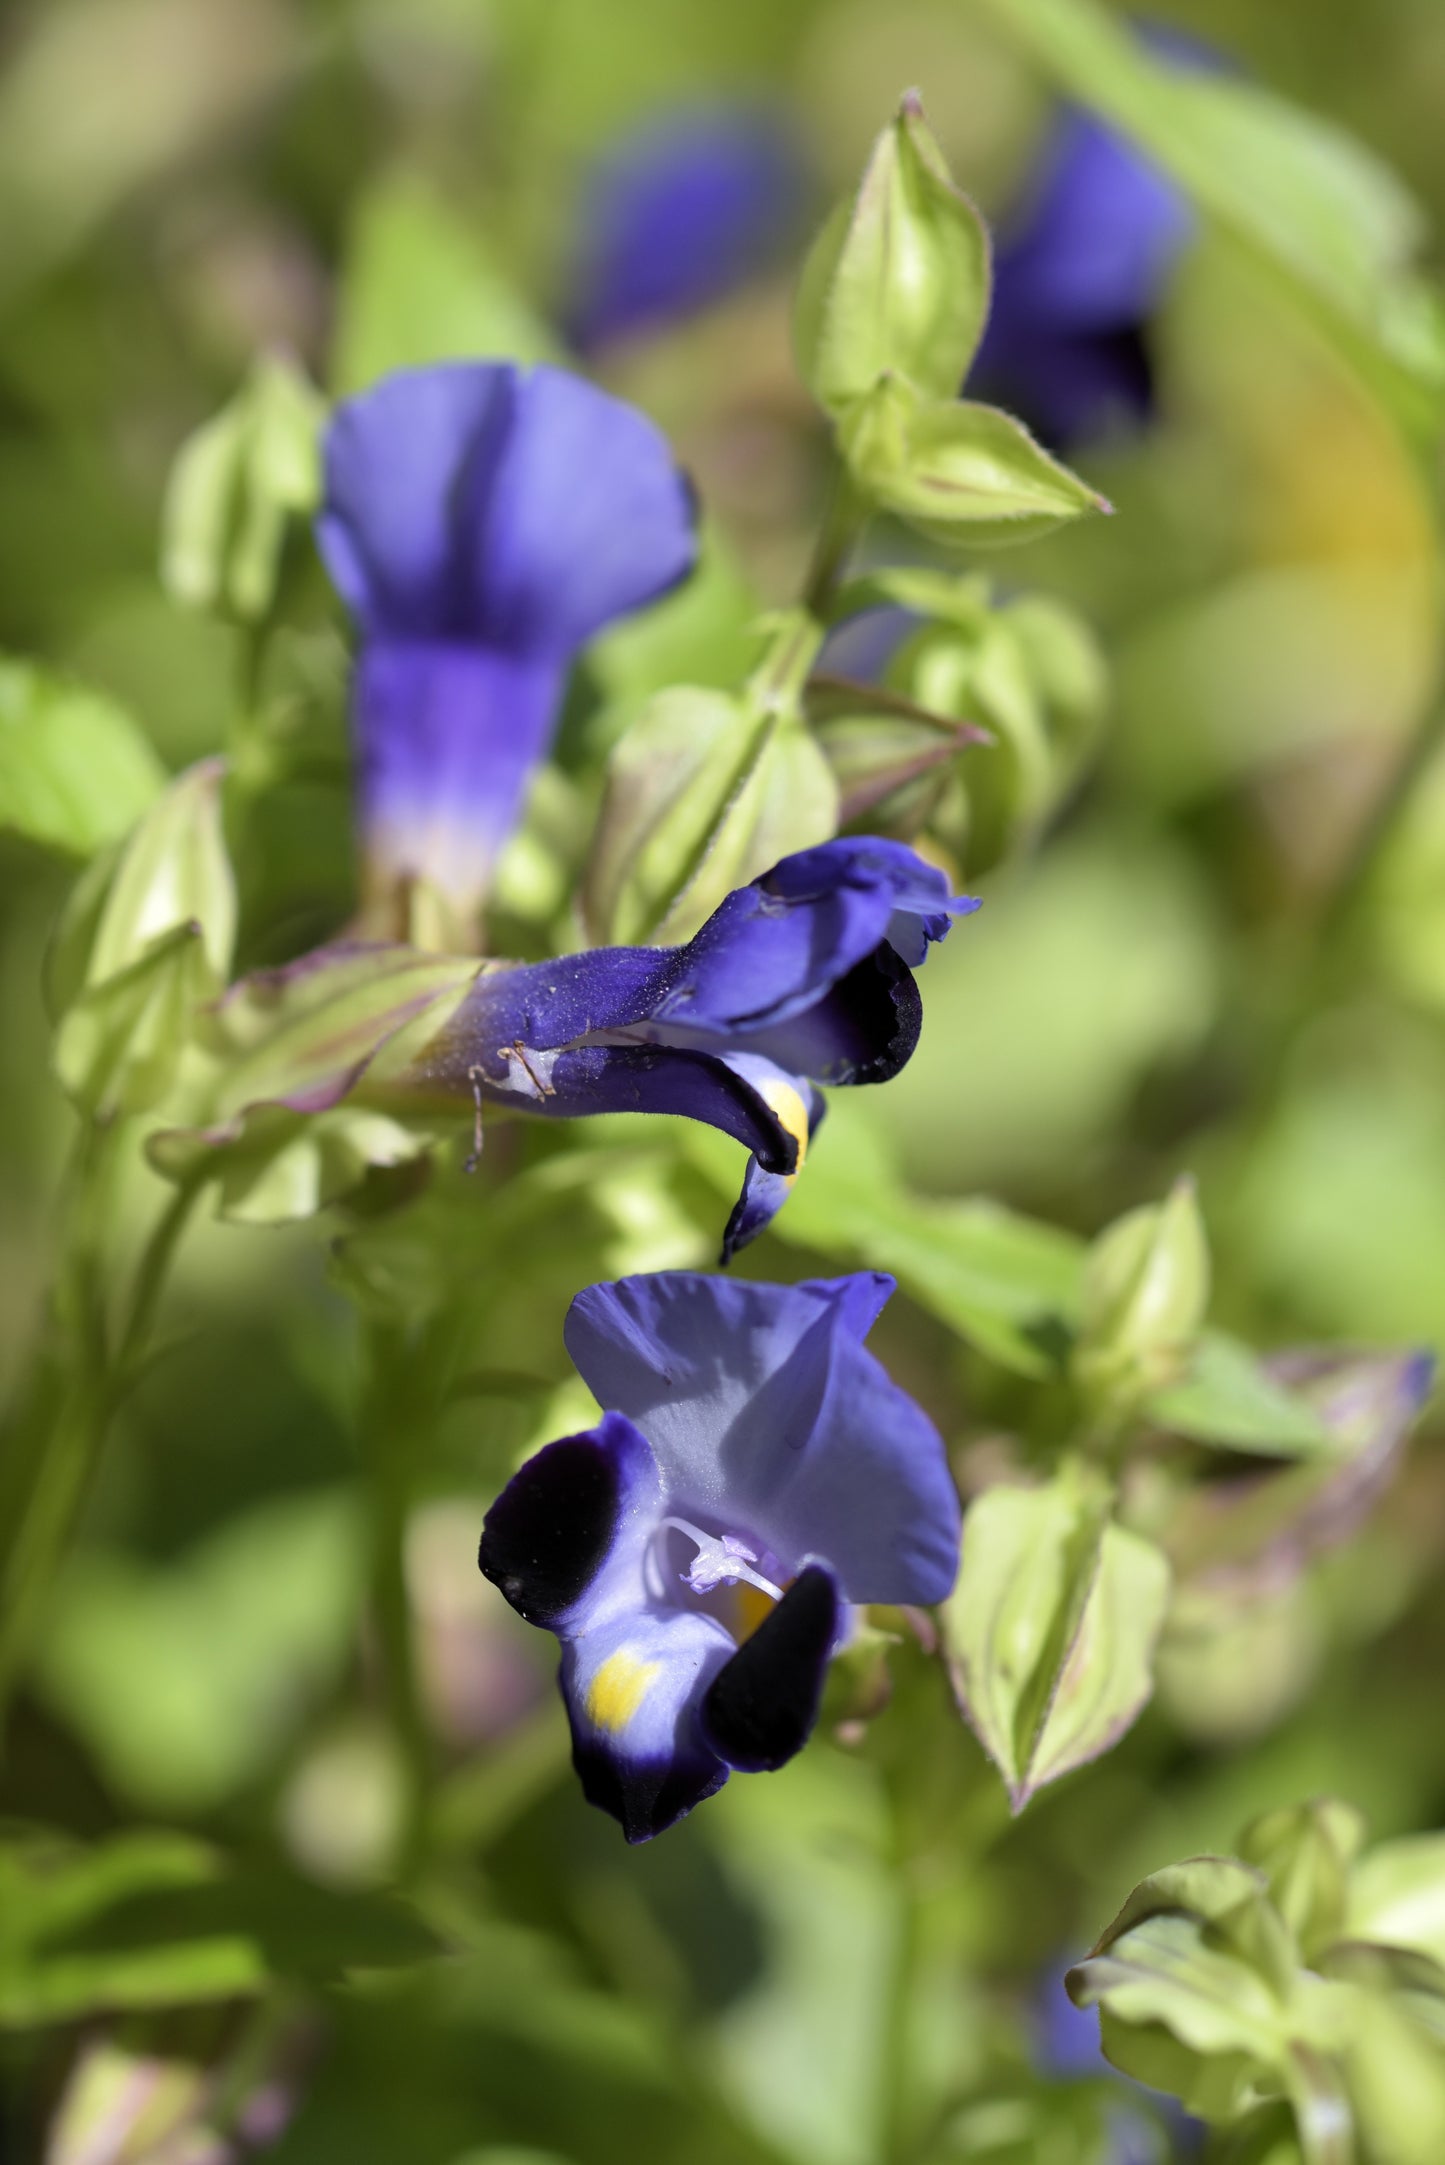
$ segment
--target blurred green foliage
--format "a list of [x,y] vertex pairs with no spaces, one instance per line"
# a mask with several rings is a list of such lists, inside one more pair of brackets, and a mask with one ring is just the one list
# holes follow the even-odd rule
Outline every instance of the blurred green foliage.
[[[52,1080],[45,968],[91,977],[58,1054],[79,1099],[144,1105],[155,1076],[113,1056],[116,1013],[165,1029],[183,972],[215,968],[167,869],[100,970],[91,933],[163,812],[165,774],[230,749],[239,963],[278,961],[344,925],[351,908],[341,629],[302,533],[246,518],[260,357],[278,356],[335,395],[406,363],[483,352],[565,354],[568,291],[597,155],[651,115],[737,94],[777,99],[812,157],[815,220],[850,189],[899,92],[917,83],[949,166],[990,218],[1008,209],[1060,93],[1090,101],[1170,170],[1201,216],[1151,327],[1161,400],[1150,428],[1073,455],[1116,514],[979,563],[1004,607],[1079,611],[1104,656],[1072,707],[1041,662],[1019,709],[978,702],[972,634],[889,665],[895,696],[961,714],[1071,760],[1065,785],[974,810],[985,910],[928,963],[922,1047],[888,1090],[837,1097],[788,1209],[743,1268],[764,1277],[879,1266],[901,1280],[878,1349],[943,1428],[997,1583],[965,1578],[945,1632],[971,1735],[908,1618],[889,1618],[890,1703],[843,1707],[798,1762],[728,1789],[656,1846],[632,1853],[575,1792],[543,1649],[474,1573],[482,1508],[527,1451],[589,1416],[557,1333],[567,1298],[599,1276],[712,1261],[737,1151],[675,1124],[496,1129],[472,1177],[455,1148],[411,1208],[387,1214],[408,1173],[315,1228],[197,1223],[181,1253],[153,1355],[128,1373],[76,1548],[53,1583],[6,1737],[0,1853],[0,2154],[167,2165],[175,2125],[310,2165],[608,2165],[612,2162],[1077,2165],[1191,2154],[1156,2100],[1115,2080],[1054,1989],[1141,1878],[1309,1795],[1348,1798],[1380,1844],[1341,1872],[1348,1930],[1438,1960],[1444,1770],[1445,1488],[1435,1435],[1368,1453],[1326,1391],[1244,1354],[1325,1340],[1385,1349],[1445,1342],[1445,765],[1439,750],[1445,19],[1430,0],[1161,0],[1149,13],[1220,48],[1223,72],[1169,77],[1108,10],[1051,0],[35,0],[12,16],[0,84],[0,689],[0,1377],[10,1394],[0,1512],[34,1442],[32,1356],[65,1234],[57,1196],[76,1118]],[[723,816],[749,760],[772,791],[738,851],[830,790],[799,718],[746,705],[757,613],[797,602],[826,500],[831,448],[792,361],[792,281],[770,272],[687,320],[608,350],[598,372],[667,427],[707,509],[708,555],[694,585],[593,651],[497,888],[498,945],[531,956],[582,941],[568,898],[586,876],[591,930],[651,928],[667,878],[644,849],[589,863],[603,760],[684,684]],[[1210,1248],[1209,1330],[1150,1407],[1178,1444],[1130,1468],[1124,1532],[1056,1470],[1088,1243],[1192,1172]],[[397,1600],[415,1631],[417,1705],[390,1705],[369,1578],[374,1495],[401,1453],[411,1515]],[[1129,1634],[1096,1704],[1054,1700],[1085,1612],[1155,1621],[1172,1570],[1154,1700],[1115,1750],[1082,1766],[1148,1690]],[[175,458],[224,408],[233,518],[157,567]],[[969,1684],[1027,1575],[1051,1624],[1022,1690],[982,1708]],[[1210,1960],[1316,1953],[1273,1849],[1243,1865],[1255,1938]],[[1435,1983],[1397,1970],[1348,1980],[1409,2081]],[[391,1458],[364,1432],[365,1337],[380,1317],[412,1333]],[[119,1166],[110,1193],[127,1255],[168,1195],[147,1166]],[[1365,2165],[1404,2165],[1380,2083],[1354,2069]],[[407,1735],[426,1758],[434,1846],[409,1872]],[[1313,2165],[1286,2115],[1233,2157]],[[968,857],[968,828],[940,789],[928,832]],[[280,1185],[330,1195],[319,1154]],[[1203,1898],[1164,1935],[1204,1945]],[[283,458],[292,504],[308,500],[305,458]]]

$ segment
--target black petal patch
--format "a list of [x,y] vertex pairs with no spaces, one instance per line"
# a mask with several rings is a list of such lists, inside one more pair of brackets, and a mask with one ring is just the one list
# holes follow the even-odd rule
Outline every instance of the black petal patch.
[[876,1051],[860,1063],[852,1079],[855,1083],[875,1083],[891,1079],[906,1065],[918,1043],[922,1025],[922,996],[913,974],[887,941],[842,980],[838,992],[846,990],[858,1002],[858,1017]]
[[728,1779],[729,1768],[699,1742],[693,1749],[680,1748],[672,1757],[622,1762],[603,1747],[574,1738],[573,1763],[587,1801],[616,1819],[630,1844],[646,1841],[665,1831],[719,1789]]
[[796,1754],[806,1740],[816,1719],[827,1660],[838,1628],[839,1597],[832,1575],[819,1565],[809,1565],[798,1576],[769,1615],[719,1671],[702,1702],[702,1724],[709,1743],[731,1766],[748,1771],[775,1770]]
[[620,1477],[612,1456],[595,1436],[586,1433],[552,1442],[523,1465],[486,1514],[478,1558],[481,1571],[529,1623],[548,1628],[571,1609],[590,1583],[612,1540],[619,1509]]

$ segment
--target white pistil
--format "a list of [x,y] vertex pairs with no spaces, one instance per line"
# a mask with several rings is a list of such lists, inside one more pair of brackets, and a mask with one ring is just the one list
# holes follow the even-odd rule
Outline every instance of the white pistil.
[[782,1590],[751,1567],[757,1562],[757,1554],[732,1535],[711,1536],[681,1518],[671,1516],[662,1520],[659,1530],[677,1529],[696,1545],[697,1553],[688,1571],[679,1574],[692,1592],[700,1594],[708,1592],[725,1582],[745,1581],[776,1601],[782,1599]]

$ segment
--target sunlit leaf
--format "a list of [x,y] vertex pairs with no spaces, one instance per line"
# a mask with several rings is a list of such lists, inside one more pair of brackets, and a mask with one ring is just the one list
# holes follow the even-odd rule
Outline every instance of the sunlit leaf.
[[159,760],[137,723],[111,699],[29,663],[0,658],[0,824],[44,845],[78,856],[88,856],[125,833],[159,794],[166,778]]
[[1110,1523],[1108,1486],[1079,1468],[1068,1468],[1045,1487],[996,1486],[984,1491],[967,1510],[959,1581],[943,1612],[944,1644],[962,1709],[1003,1776],[1015,1811],[1021,1810],[1038,1788],[1103,1753],[1130,1727],[1152,1689],[1152,1656],[1169,1594],[1168,1564],[1153,1544]]
[[210,1846],[184,1835],[131,1832],[87,1850],[48,1835],[12,1840],[0,1852],[0,2023],[20,2027],[59,2022],[104,2011],[173,2007],[255,1993],[273,1978],[330,1981],[349,1970],[414,1962],[435,1949],[435,1938],[406,1907],[383,1896],[336,1895],[278,1869],[236,1867]]
[[1339,1449],[1323,1419],[1310,1403],[1278,1381],[1244,1345],[1222,1333],[1210,1332],[1201,1339],[1185,1378],[1151,1398],[1146,1411],[1160,1426],[1201,1442],[1274,1458],[1329,1459]]

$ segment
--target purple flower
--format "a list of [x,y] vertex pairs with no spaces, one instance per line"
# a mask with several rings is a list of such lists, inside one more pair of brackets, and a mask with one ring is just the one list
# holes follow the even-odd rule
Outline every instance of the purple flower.
[[516,823],[529,777],[549,745],[569,668],[578,649],[605,625],[665,593],[691,571],[696,557],[693,501],[662,435],[644,416],[578,377],[554,368],[481,361],[402,371],[339,408],[325,439],[325,502],[316,529],[323,558],[361,633],[353,699],[359,816],[369,888],[387,898],[424,879],[465,919],[478,907],[497,854]]
[[999,236],[990,316],[969,388],[1006,404],[1059,450],[1148,418],[1153,406],[1153,379],[1145,332],[1174,265],[1193,231],[1193,217],[1175,187],[1123,140],[1080,110],[1066,109],[1052,132],[1023,204]]
[[668,1272],[589,1288],[574,1301],[564,1329],[568,1351],[606,1413],[596,1429],[549,1444],[519,1470],[485,1518],[479,1566],[526,1620],[554,1632],[562,1644],[560,1681],[585,1796],[618,1819],[631,1842],[655,1836],[721,1786],[731,1770],[775,1770],[800,1750],[815,1721],[828,1658],[846,1640],[855,1603],[938,1603],[951,1591],[959,1559],[960,1509],[937,1430],[862,1344],[894,1284],[876,1272],[785,1287]]
[[397,1081],[401,1092],[426,1099],[488,1101],[551,1117],[630,1110],[679,1114],[704,1121],[741,1141],[754,1155],[725,1235],[725,1260],[769,1223],[790,1189],[825,1107],[818,1085],[880,1082],[896,1074],[914,1051],[921,1025],[921,1000],[912,972],[974,900],[950,895],[944,875],[898,842],[850,837],[796,854],[729,896],[693,939],[680,948],[604,948],[543,963],[485,968],[444,1029]]
[[187,1177],[213,1152],[229,1153],[237,1178],[256,1171],[257,1153],[294,1141],[309,1120],[323,1159],[320,1188],[302,1184],[308,1211],[346,1191],[369,1162],[392,1164],[417,1151],[397,1119],[434,1124],[437,1115],[494,1106],[559,1118],[625,1111],[677,1114],[705,1121],[752,1151],[741,1197],[725,1232],[725,1259],[765,1227],[786,1197],[825,1107],[819,1085],[884,1081],[912,1055],[922,1021],[914,968],[974,900],[951,896],[943,874],[896,841],[847,838],[795,855],[728,897],[690,942],[677,948],[616,947],[530,964],[484,963],[378,943],[351,942],[317,950],[282,968],[242,978],[214,1007],[210,1041],[223,1058],[204,1124],[156,1134],[151,1159],[172,1177]]
[[598,164],[583,198],[583,221],[572,284],[571,334],[586,352],[617,338],[676,321],[718,300],[774,261],[791,240],[807,200],[806,177],[799,142],[779,111],[761,104],[710,104],[667,114],[629,137]]

